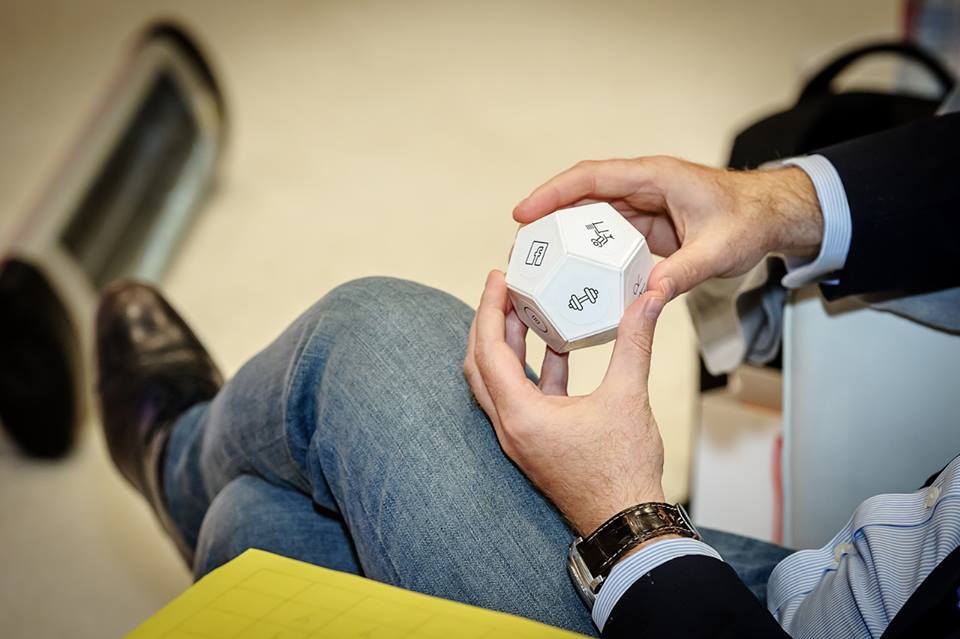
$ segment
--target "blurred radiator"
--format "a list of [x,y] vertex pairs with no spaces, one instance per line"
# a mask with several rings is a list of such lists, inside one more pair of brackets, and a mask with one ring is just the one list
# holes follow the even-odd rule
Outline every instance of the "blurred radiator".
[[0,414],[2,425],[27,452],[53,457],[68,450],[73,432],[85,413],[91,379],[90,357],[93,313],[97,290],[117,276],[154,280],[162,274],[215,177],[224,142],[225,118],[223,99],[210,67],[193,41],[179,27],[165,24],[149,28],[140,39],[35,205],[21,220],[12,236],[0,239]]

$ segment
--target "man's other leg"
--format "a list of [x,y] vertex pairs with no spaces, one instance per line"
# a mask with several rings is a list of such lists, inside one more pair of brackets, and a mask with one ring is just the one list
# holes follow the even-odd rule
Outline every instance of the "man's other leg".
[[242,475],[226,485],[212,501],[200,529],[195,553],[194,574],[198,578],[238,556],[248,549],[256,548],[344,572],[359,574],[360,569],[343,521],[319,510],[311,498],[298,491],[274,485],[254,476]]
[[794,551],[778,545],[724,531],[702,528],[700,530],[704,541],[716,549],[724,560],[735,570],[740,578],[760,601],[766,606],[767,581],[775,566]]
[[422,285],[378,277],[339,286],[294,323],[278,340],[248,363],[211,403],[195,407],[179,421],[170,442],[165,470],[165,489],[170,510],[186,536],[195,542],[212,499],[236,477],[246,474],[309,495],[319,508],[343,518],[365,575],[398,586],[526,616],[586,633],[596,633],[565,572],[565,554],[572,535],[559,515],[504,455],[484,414],[475,403],[461,372],[472,310],[450,296]]

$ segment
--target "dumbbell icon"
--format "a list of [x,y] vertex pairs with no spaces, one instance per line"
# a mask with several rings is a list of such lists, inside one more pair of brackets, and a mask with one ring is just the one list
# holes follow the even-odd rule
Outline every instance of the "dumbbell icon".
[[571,310],[582,311],[585,303],[595,304],[598,298],[598,293],[597,289],[589,287],[583,287],[584,295],[579,297],[575,294],[570,295],[568,306]]

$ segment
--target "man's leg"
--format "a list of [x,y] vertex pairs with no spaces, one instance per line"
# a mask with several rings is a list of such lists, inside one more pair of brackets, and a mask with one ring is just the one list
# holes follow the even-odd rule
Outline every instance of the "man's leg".
[[794,551],[782,546],[735,534],[717,530],[702,528],[700,530],[704,541],[716,549],[727,563],[735,570],[740,578],[765,606],[766,600],[767,583],[770,575],[777,564]]
[[345,572],[358,574],[360,570],[346,529],[342,521],[318,512],[311,498],[298,491],[274,485],[254,476],[242,475],[226,485],[212,501],[200,529],[195,554],[195,573],[199,577],[231,560],[250,548],[256,548]]
[[364,575],[399,586],[525,616],[587,633],[596,633],[565,572],[565,553],[572,536],[559,515],[504,455],[484,414],[476,405],[462,376],[462,361],[473,311],[447,294],[408,282],[380,278],[357,281],[337,288],[297,320],[277,341],[246,364],[212,402],[194,407],[177,422],[166,453],[164,489],[168,507],[184,537],[195,547],[213,501],[237,477],[250,474],[272,485],[308,494],[321,511],[344,520]]

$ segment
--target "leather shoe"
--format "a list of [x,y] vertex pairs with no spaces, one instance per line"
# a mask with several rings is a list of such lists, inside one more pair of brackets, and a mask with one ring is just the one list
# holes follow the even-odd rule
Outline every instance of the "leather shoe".
[[191,406],[214,397],[223,383],[222,375],[202,345],[184,321],[158,291],[148,285],[133,281],[118,281],[108,286],[101,297],[96,318],[96,343],[98,370],[98,394],[101,416],[107,443],[113,461],[123,476],[148,500],[168,534],[173,538],[188,564],[192,563],[192,551],[182,538],[167,511],[162,493],[164,452],[176,419]]

